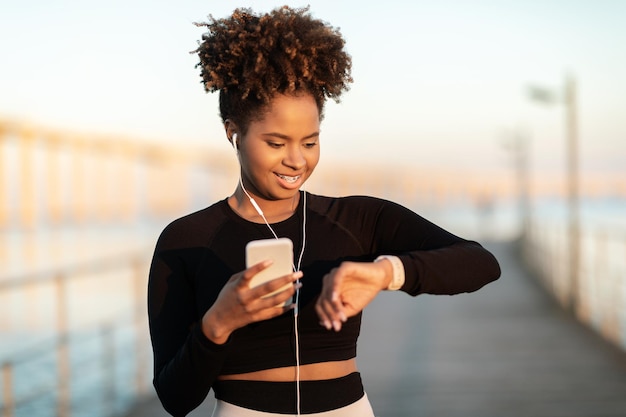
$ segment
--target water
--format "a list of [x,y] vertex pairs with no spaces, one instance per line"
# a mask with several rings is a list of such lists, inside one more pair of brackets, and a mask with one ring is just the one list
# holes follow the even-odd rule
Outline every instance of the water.
[[[31,233],[5,230],[0,236],[0,283],[22,276],[37,274],[44,276],[51,268],[90,263],[102,258],[123,259],[130,253],[137,253],[142,261],[141,270],[129,264],[123,264],[111,270],[97,270],[78,273],[67,287],[68,324],[71,334],[68,340],[68,355],[71,371],[70,388],[72,416],[103,417],[122,413],[129,409],[138,394],[150,390],[151,358],[145,313],[145,292],[148,264],[157,236],[169,219],[140,224],[102,225],[50,228]],[[54,347],[59,302],[57,288],[51,283],[0,292],[0,359],[15,361],[13,388],[14,396],[23,403],[16,408],[15,416],[41,417],[55,415],[57,376],[59,357]],[[514,201],[497,203],[488,210],[462,205],[436,208],[417,208],[420,214],[458,235],[479,241],[515,239],[520,230],[519,212]],[[589,256],[597,252],[589,243],[600,229],[611,235],[626,235],[626,200],[622,199],[587,200],[581,206],[584,240]],[[545,199],[533,204],[533,217],[562,234],[567,212],[566,206],[558,200]],[[622,275],[625,270],[623,246],[610,244],[609,251],[619,253],[612,268]]]
[[5,280],[13,276],[36,273],[49,270],[51,266],[64,266],[88,263],[96,259],[111,258],[131,252],[142,251],[154,246],[158,232],[158,228],[162,227],[163,222],[146,223],[139,224],[127,224],[111,225],[111,224],[38,228],[36,231],[29,232],[11,229],[0,232],[0,259],[2,267],[0,271],[0,281]]
[[[66,311],[65,326],[71,331],[67,341],[67,356],[71,378],[69,388],[71,415],[95,417],[118,415],[128,410],[139,393],[149,390],[151,362],[145,310],[147,267],[161,223],[140,225],[96,226],[74,228],[68,227],[43,230],[32,233],[5,231],[1,236],[1,263],[0,286],[21,277],[42,279],[38,283],[0,291],[0,361],[13,363],[11,391],[16,405],[15,416],[42,417],[56,415],[60,353],[57,349],[59,334],[59,311]],[[67,303],[59,301],[59,285],[52,279],[51,270],[65,271],[64,292]],[[103,259],[110,260],[90,269],[81,268]],[[0,384],[3,392],[9,389],[4,379]],[[2,398],[0,406],[6,406]]]
[[[148,375],[149,358],[137,356],[136,342],[137,334],[129,324],[133,322],[129,316],[126,321],[121,320],[113,325],[73,331],[68,341],[69,359],[72,378],[69,387],[71,416],[95,417],[116,415],[128,410],[136,400],[136,393],[132,384],[136,378],[137,366],[145,367],[144,375]],[[56,416],[57,393],[56,389],[58,385],[57,375],[58,359],[52,341],[41,340],[37,348],[41,353],[29,358],[28,352],[23,352],[21,362],[18,354],[14,370],[14,397],[21,400],[16,409],[15,416]],[[138,342],[148,344],[147,337],[141,337]]]

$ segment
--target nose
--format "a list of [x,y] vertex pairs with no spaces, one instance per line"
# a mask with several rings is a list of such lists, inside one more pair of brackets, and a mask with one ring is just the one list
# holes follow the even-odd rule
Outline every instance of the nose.
[[303,151],[300,146],[291,146],[287,147],[287,152],[283,160],[283,164],[293,169],[294,170],[298,170],[302,168],[306,165],[306,160]]

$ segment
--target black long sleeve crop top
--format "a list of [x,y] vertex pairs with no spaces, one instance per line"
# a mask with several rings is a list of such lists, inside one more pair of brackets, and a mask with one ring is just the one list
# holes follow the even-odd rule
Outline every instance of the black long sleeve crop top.
[[[221,289],[233,274],[245,269],[245,245],[252,240],[272,237],[266,225],[249,222],[232,211],[225,199],[207,208],[179,219],[167,226],[158,239],[150,271],[148,294],[149,323],[154,355],[154,386],[165,409],[173,415],[185,415],[203,402],[217,376],[295,365],[292,312],[273,319],[251,324],[234,332],[225,344],[217,345],[205,337],[200,326],[202,317],[215,301]],[[500,269],[496,259],[479,244],[459,238],[398,204],[370,197],[354,197],[332,198],[307,193],[306,244],[301,268],[303,272],[299,324],[301,364],[350,359],[356,356],[356,344],[360,329],[361,315],[350,318],[340,332],[329,331],[320,325],[314,309],[315,300],[320,292],[323,276],[343,261],[371,261],[380,255],[397,255],[405,268],[405,282],[401,290],[413,296],[423,293],[436,294],[454,294],[474,291],[499,277]],[[271,226],[280,237],[288,237],[294,242],[294,254],[300,254],[302,238],[302,198],[294,216]]]

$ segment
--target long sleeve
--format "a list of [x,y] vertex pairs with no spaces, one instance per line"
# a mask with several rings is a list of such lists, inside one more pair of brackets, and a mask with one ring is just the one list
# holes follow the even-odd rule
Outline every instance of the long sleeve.
[[472,292],[499,278],[501,272],[498,262],[492,254],[476,242],[465,240],[447,231],[405,208],[393,203],[383,205],[377,216],[375,231],[377,251],[383,254],[397,255],[402,260],[405,270],[405,283],[401,290],[415,296],[422,293],[451,295],[466,292]]
[[154,356],[154,386],[165,410],[174,416],[184,416],[203,402],[219,373],[228,350],[228,343],[221,345],[215,344],[206,338],[200,327],[201,316],[197,311],[195,297],[189,271],[191,261],[199,256],[200,249],[178,247],[182,230],[165,229],[159,239],[151,265],[148,288],[148,310],[150,331]]
[[500,274],[500,267],[495,257],[478,243],[470,241],[459,241],[449,246],[436,249],[413,251],[400,257],[405,267],[406,280],[402,290],[412,295],[424,293],[430,294],[451,295],[466,292],[472,292],[499,278]]
[[[203,314],[214,304],[222,287],[234,273],[245,268],[245,246],[248,241],[263,237],[259,225],[246,222],[230,211],[225,200],[205,210],[174,222],[164,230],[158,241],[151,266],[148,291],[148,313],[154,356],[154,387],[165,409],[174,416],[184,416],[201,404],[220,374],[234,374],[293,365],[293,354],[289,340],[292,330],[292,317],[286,315],[237,330],[225,345],[216,345],[205,337],[200,325]],[[324,275],[344,260],[369,261],[382,254],[399,256],[403,263],[406,279],[402,290],[412,295],[424,293],[451,294],[474,291],[499,277],[500,270],[496,259],[479,244],[462,239],[444,230],[402,206],[379,199],[364,197],[335,198],[310,196],[307,221],[307,243],[302,267],[307,280],[301,294],[301,323],[308,321],[312,324],[302,334],[304,359],[312,363],[338,357],[347,350],[338,348],[334,357],[332,348],[321,356],[315,356],[321,339],[334,349],[337,341],[319,325],[314,309],[307,310],[319,293]],[[274,226],[278,234],[298,242],[302,225],[297,215]],[[359,322],[353,321],[357,335]]]

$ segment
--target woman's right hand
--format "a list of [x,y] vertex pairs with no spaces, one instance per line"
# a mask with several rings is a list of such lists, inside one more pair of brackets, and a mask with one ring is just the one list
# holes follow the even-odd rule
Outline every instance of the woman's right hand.
[[[269,319],[280,315],[294,308],[293,303],[283,307],[284,302],[292,298],[295,292],[301,284],[295,282],[303,276],[300,271],[277,278],[252,288],[250,286],[250,282],[254,276],[271,265],[269,260],[254,265],[232,276],[220,292],[216,301],[204,315],[202,319],[202,329],[207,338],[218,344],[224,344],[232,332],[251,323]],[[290,283],[294,284],[284,290],[268,296],[268,295]]]

